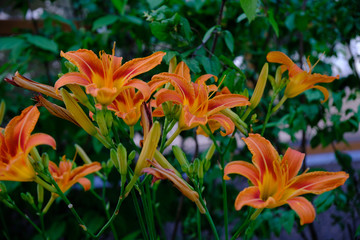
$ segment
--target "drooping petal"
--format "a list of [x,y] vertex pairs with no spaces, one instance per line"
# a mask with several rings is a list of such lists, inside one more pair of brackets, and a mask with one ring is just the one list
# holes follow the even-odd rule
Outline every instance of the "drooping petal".
[[288,169],[288,180],[296,176],[298,173],[302,165],[305,155],[306,154],[297,151],[290,148],[288,148],[284,155],[283,159],[282,160],[282,164],[283,164],[287,165]]
[[54,139],[49,135],[42,133],[37,133],[32,135],[31,135],[26,144],[25,148],[27,151],[25,152],[29,152],[33,147],[40,145],[48,145],[52,147],[54,149],[56,149],[56,143]]
[[59,80],[57,80],[54,87],[56,91],[61,87],[66,85],[69,84],[75,84],[83,86],[86,86],[92,83],[87,79],[86,80],[85,76],[80,73],[76,72],[70,72],[72,73],[67,73],[62,76]]
[[322,92],[324,96],[324,100],[321,101],[321,103],[323,103],[327,101],[329,97],[329,93],[327,89],[324,87],[316,85],[316,86],[311,87],[319,90]]
[[123,79],[126,83],[126,81],[131,79],[136,76],[148,71],[152,69],[156,66],[161,63],[163,57],[166,53],[162,52],[158,51],[160,52],[156,52],[151,55],[147,57],[141,58],[136,58],[132,60],[127,62],[123,65],[115,72],[114,71],[113,80],[115,81],[119,79]]
[[263,175],[266,173],[264,172],[268,172],[274,177],[272,178],[276,179],[276,175],[273,168],[273,162],[279,160],[279,156],[277,152],[270,142],[258,134],[249,134],[249,138],[243,138],[253,156],[252,160],[255,166],[259,169],[260,177],[260,181],[262,181]]
[[124,87],[132,87],[137,89],[142,93],[143,97],[145,100],[146,102],[150,97],[151,91],[149,86],[148,85],[148,84],[141,80],[136,79],[132,79],[132,80],[125,84]]
[[217,77],[214,75],[210,74],[206,74],[204,75],[203,75],[197,78],[198,79],[194,82],[197,84],[202,85],[200,84],[205,84],[206,81],[213,77],[215,80],[216,81],[217,81]]
[[254,208],[265,208],[270,204],[272,204],[276,201],[271,197],[270,197],[265,201],[260,198],[260,194],[259,189],[256,185],[251,187],[245,188],[244,190],[239,193],[235,201],[235,209],[239,211],[245,205],[250,206]]
[[223,175],[224,180],[228,180],[231,179],[227,176],[230,174],[239,174],[245,177],[250,180],[252,184],[256,186],[258,185],[259,177],[259,172],[258,170],[254,165],[244,161],[234,161],[227,164],[224,169],[224,177]]
[[315,219],[316,213],[314,208],[311,202],[310,202],[306,199],[303,197],[295,197],[293,198],[288,200],[287,202],[292,209],[299,215],[300,219],[300,224],[302,225],[310,223],[314,221]]
[[101,61],[93,51],[85,49],[78,49],[80,50],[67,52],[65,54],[62,50],[60,55],[68,60],[78,67],[80,73],[84,74],[88,79],[92,79],[93,75],[98,75],[102,77],[104,77],[104,72],[103,70]]
[[210,115],[220,111],[227,108],[232,108],[238,106],[243,106],[250,105],[250,103],[246,97],[238,94],[220,94],[209,100],[208,109],[208,115]]
[[85,191],[88,191],[91,187],[91,183],[89,179],[85,178],[79,178],[77,182],[82,185]]
[[288,187],[289,191],[290,189],[295,191],[289,198],[301,195],[308,193],[319,194],[332,190],[344,184],[349,176],[348,174],[342,171],[338,172],[326,172],[318,171],[314,172],[302,174],[294,178],[293,183]]
[[[220,132],[222,136],[225,136],[230,134],[234,132],[235,128],[235,126],[232,120],[224,115],[222,114],[215,114],[208,117],[208,121],[209,125],[212,121],[214,121],[220,124],[220,126],[224,128],[225,130],[225,132]],[[217,128],[215,129],[211,129],[213,133]]]
[[156,96],[156,105],[159,106],[163,103],[169,101],[174,102],[172,103],[182,104],[183,102],[182,96],[175,91],[173,90],[162,89],[162,90],[157,93]]

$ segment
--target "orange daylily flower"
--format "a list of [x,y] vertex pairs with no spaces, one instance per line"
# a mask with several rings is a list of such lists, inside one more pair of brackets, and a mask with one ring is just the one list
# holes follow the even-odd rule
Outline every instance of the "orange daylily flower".
[[191,82],[190,70],[184,62],[180,62],[176,68],[175,73],[161,73],[153,76],[152,81],[162,81],[167,80],[174,86],[175,90],[163,89],[159,90],[156,94],[156,105],[159,106],[154,112],[154,116],[162,115],[161,104],[168,101],[181,105],[182,108],[179,120],[179,130],[187,130],[200,125],[205,125],[209,122],[214,126],[213,122],[218,122],[226,131],[221,135],[226,135],[231,134],[234,130],[234,124],[231,119],[219,112],[222,110],[238,106],[243,106],[251,104],[246,97],[238,94],[221,94],[209,99],[218,89],[218,87],[214,85],[206,85],[206,81],[212,77],[217,80],[216,76],[209,74],[200,76],[195,82]]
[[204,214],[206,212],[199,199],[199,194],[190,187],[185,180],[181,178],[176,174],[174,170],[170,169],[166,169],[164,168],[159,164],[155,161],[149,161],[153,167],[144,168],[141,172],[147,173],[153,175],[153,177],[152,184],[158,180],[161,180],[166,179],[170,180],[179,191],[185,196],[195,203],[199,209],[200,212]]
[[89,164],[84,164],[83,166],[77,167],[73,169],[73,162],[69,160],[68,161],[64,155],[59,163],[59,167],[52,161],[49,162],[49,171],[52,176],[61,189],[61,191],[65,193],[68,189],[76,183],[80,183],[83,187],[85,191],[89,190],[91,186],[91,183],[89,179],[85,178],[85,176],[100,170],[102,165],[98,162],[94,162]]
[[137,88],[143,95],[147,99],[150,95],[150,89],[146,83],[137,79],[133,79],[134,77],[150,70],[160,63],[165,53],[163,52],[157,52],[145,58],[137,58],[122,64],[122,57],[116,57],[114,48],[111,55],[101,51],[99,54],[99,59],[93,51],[84,49],[78,49],[80,50],[67,52],[65,53],[61,51],[61,56],[64,57],[78,67],[79,72],[72,72],[64,74],[55,84],[55,88],[56,90],[65,85],[70,84],[75,84],[87,87],[85,91],[95,97],[100,104],[106,106],[110,104],[120,92],[128,88]]
[[168,81],[161,81],[157,82],[151,82],[148,84],[150,89],[150,95],[145,97],[141,91],[135,92],[135,88],[129,88],[122,91],[119,94],[116,98],[108,107],[109,110],[114,111],[117,116],[123,119],[125,123],[129,126],[133,126],[137,123],[141,116],[141,105],[148,100],[150,96],[156,89],[162,85],[163,85]]
[[307,72],[303,70],[299,67],[287,56],[283,53],[278,51],[274,51],[267,54],[267,61],[282,64],[281,68],[283,72],[287,70],[289,71],[289,82],[286,87],[285,91],[285,95],[287,98],[291,98],[295,97],[305,91],[312,88],[316,88],[322,92],[324,96],[323,102],[327,101],[329,94],[327,89],[321,86],[314,84],[321,83],[328,83],[332,82],[336,79],[339,79],[339,75],[335,77],[331,76],[323,75],[315,73],[313,74],[311,73],[316,64],[313,67],[310,62],[309,57],[307,59],[307,63],[309,67],[309,71]]
[[344,184],[349,175],[343,171],[339,172],[327,172],[319,171],[307,173],[303,173],[297,176],[302,164],[305,154],[299,152],[290,148],[289,147],[282,159],[270,142],[258,134],[249,134],[249,138],[243,138],[249,149],[253,155],[252,164],[244,161],[236,161],[228,163],[224,170],[224,179],[229,180],[228,174],[236,173],[248,178],[253,185],[245,189],[239,193],[235,201],[235,209],[239,210],[245,205],[257,208],[274,208],[282,205],[287,204],[299,215],[301,225],[313,222],[316,214],[314,207],[306,198],[299,196],[307,193],[320,194],[332,190]]
[[40,114],[36,106],[30,106],[22,111],[21,115],[13,118],[4,129],[0,129],[0,180],[11,181],[18,181],[23,182],[30,181],[34,181],[36,177],[35,171],[31,163],[28,158],[28,154],[33,147],[44,144],[51,146],[55,149],[56,145],[55,140],[49,135],[42,133],[38,133],[31,135],[31,133],[35,127]]

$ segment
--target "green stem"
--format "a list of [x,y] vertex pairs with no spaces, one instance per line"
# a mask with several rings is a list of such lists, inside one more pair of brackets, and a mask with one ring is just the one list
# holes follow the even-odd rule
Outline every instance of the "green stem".
[[246,111],[242,117],[241,118],[242,121],[245,121],[249,114],[251,113],[252,109],[253,108],[248,107]]
[[163,149],[160,149],[161,154],[165,148],[169,146],[174,140],[181,132],[181,131],[178,127],[177,129],[173,135],[167,140],[164,147],[163,148]]
[[284,95],[283,97],[277,105],[273,108],[272,113],[272,114],[276,112],[283,104],[287,99],[288,98]]
[[134,137],[134,126],[129,126],[130,133],[129,134],[130,139],[133,139]]
[[251,216],[253,215],[254,211],[254,209],[249,209],[249,213],[245,221],[238,229],[231,239],[232,240],[236,240],[240,235],[242,231],[243,233],[244,228],[249,225],[249,224],[251,220]]
[[43,239],[46,240],[48,239],[46,235],[45,228],[44,219],[44,215],[41,211],[39,212],[41,225]]
[[51,194],[51,198],[49,200],[47,204],[42,211],[42,214],[46,214],[47,212],[50,208],[54,201],[55,201],[56,197],[55,198],[53,194]]
[[134,191],[131,191],[132,198],[135,206],[136,213],[139,219],[139,222],[143,237],[146,240],[148,240],[148,236],[142,216],[138,201],[137,200],[136,195]]
[[42,230],[29,218],[29,216],[24,213],[16,206],[15,202],[11,200],[11,202],[9,202],[12,206],[12,208],[16,211],[30,223],[40,234],[42,234]]
[[162,153],[164,149],[165,145],[165,143],[168,131],[168,127],[169,121],[167,117],[165,117],[164,125],[163,128],[163,132],[161,140],[160,148],[160,152]]
[[275,99],[277,95],[277,94],[274,93],[274,95],[272,97],[268,107],[267,113],[263,126],[261,134],[263,136],[264,133],[266,128],[267,123],[272,113],[272,106]]
[[56,192],[56,189],[50,185],[40,178],[41,177],[36,176],[35,180],[34,181],[42,186],[46,189],[51,192]]
[[52,183],[55,187],[57,191],[57,193],[61,198],[67,205],[69,209],[79,224],[82,228],[84,232],[88,233],[92,238],[96,238],[96,236],[91,232],[90,232],[86,226],[86,225],[76,211],[71,203],[61,190],[57,183],[56,182],[52,177],[51,179]]
[[197,211],[197,225],[198,239],[201,240],[202,240],[201,233],[201,214],[198,208]]
[[208,209],[202,197],[201,192],[199,188],[196,183],[195,187],[196,185],[196,191],[197,191],[199,195],[199,199],[201,203],[205,209],[206,210],[205,214],[208,221],[211,227],[211,228],[216,240],[220,240],[220,238],[219,237],[214,223]]
[[147,188],[144,192],[144,189],[142,185],[140,185],[141,192],[145,193],[143,198],[142,196],[141,199],[143,205],[145,216],[147,222],[149,233],[150,239],[155,240],[156,238],[156,236],[154,224],[154,220],[152,212],[151,199],[149,199],[148,188],[148,184],[145,184],[146,189]]

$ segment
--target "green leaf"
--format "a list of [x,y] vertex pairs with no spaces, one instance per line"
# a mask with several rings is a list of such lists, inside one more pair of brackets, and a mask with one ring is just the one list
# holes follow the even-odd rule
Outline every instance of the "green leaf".
[[214,26],[209,29],[208,29],[203,38],[202,42],[205,43],[209,40],[210,37],[213,32],[218,26],[217,24],[216,26]]
[[335,152],[335,156],[338,162],[342,168],[342,170],[344,170],[350,173],[353,172],[352,163],[352,157],[350,155],[337,150]]
[[161,41],[165,41],[168,38],[169,34],[169,30],[168,25],[167,23],[159,22],[154,22],[150,23],[150,29],[153,35]]
[[192,32],[191,29],[190,25],[187,19],[183,17],[181,17],[180,20],[180,24],[182,28],[181,27],[182,32],[185,36],[188,41],[192,40],[191,39]]
[[281,215],[281,219],[282,225],[288,234],[291,234],[291,230],[292,231],[295,219],[295,215],[294,211],[290,210],[288,211],[284,211]]
[[27,41],[35,46],[44,50],[47,50],[55,53],[58,54],[58,47],[57,43],[53,40],[38,35],[26,34],[27,35],[23,35],[27,38]]
[[166,51],[165,50],[166,54],[163,58],[163,60],[167,63],[165,64],[169,64],[170,60],[174,57],[178,55],[179,53],[175,51]]
[[183,59],[183,61],[184,61],[187,66],[188,64],[188,66],[192,72],[197,73],[201,72],[201,69],[200,69],[198,61],[197,61],[194,59]]
[[319,213],[325,212],[327,210],[331,207],[335,199],[335,197],[332,193],[332,191],[328,191],[330,192],[326,192],[320,195],[314,200],[314,204],[316,208],[316,212]]
[[226,45],[232,54],[234,51],[234,39],[232,33],[230,31],[226,30],[225,32],[224,30],[224,38]]
[[259,1],[255,0],[240,0],[240,4],[249,21],[250,22],[254,20],[256,16],[257,2]]
[[15,48],[17,48],[22,45],[25,44],[25,40],[17,37],[1,37],[0,40],[0,50],[11,50]]
[[268,11],[268,19],[271,25],[274,30],[277,37],[279,37],[279,28],[277,23],[274,17],[274,15],[272,11]]
[[149,5],[150,9],[154,9],[161,5],[163,2],[163,0],[147,0],[147,2]]
[[293,13],[288,16],[287,17],[285,20],[285,26],[291,31],[293,31],[294,30],[296,26],[295,25],[295,15],[297,14]]
[[104,26],[106,26],[112,24],[118,20],[119,18],[118,16],[112,15],[108,15],[103,17],[102,17],[95,20],[92,27],[92,31],[93,31]]
[[118,11],[121,15],[123,15],[125,10],[125,7],[127,3],[127,0],[111,0],[114,6]]
[[204,68],[206,73],[212,74],[216,76],[220,73],[221,67],[220,61],[218,59],[214,54],[209,60],[209,58],[205,56],[201,56],[200,61]]

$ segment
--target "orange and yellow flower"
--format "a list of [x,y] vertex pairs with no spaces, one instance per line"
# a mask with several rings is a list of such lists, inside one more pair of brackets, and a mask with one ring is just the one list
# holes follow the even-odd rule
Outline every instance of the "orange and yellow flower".
[[289,82],[286,87],[285,91],[285,95],[287,98],[291,98],[295,97],[308,89],[315,88],[319,90],[324,94],[324,98],[323,102],[327,101],[329,94],[327,89],[321,86],[314,84],[321,83],[328,83],[332,82],[336,79],[339,79],[339,76],[334,77],[332,76],[323,75],[315,73],[313,74],[311,73],[316,64],[313,67],[310,62],[309,57],[307,59],[307,63],[309,67],[309,71],[307,72],[303,70],[299,67],[287,56],[283,53],[278,51],[274,51],[267,54],[267,61],[282,64],[281,68],[283,72],[288,70],[289,74]]
[[150,89],[146,83],[137,79],[132,79],[136,76],[150,70],[160,63],[165,53],[163,52],[157,52],[145,58],[137,58],[122,64],[122,57],[116,57],[114,48],[111,55],[101,51],[99,54],[99,59],[93,51],[84,49],[80,49],[76,51],[61,52],[61,56],[64,57],[78,67],[79,72],[72,72],[64,74],[55,84],[55,88],[56,90],[65,85],[70,84],[75,84],[87,87],[86,88],[86,92],[94,96],[101,105],[107,106],[115,99],[120,92],[128,88],[137,88],[142,93],[145,98],[148,98],[150,94]]
[[217,122],[225,129],[225,133],[221,133],[224,135],[228,135],[234,131],[234,122],[219,111],[238,106],[243,106],[251,104],[246,97],[238,94],[221,94],[211,98],[212,96],[219,88],[215,85],[206,85],[206,81],[213,77],[217,80],[216,76],[209,74],[203,75],[198,78],[195,83],[191,81],[190,71],[187,65],[183,62],[180,62],[176,68],[175,73],[161,73],[154,76],[151,82],[156,81],[162,81],[167,80],[174,86],[175,90],[165,89],[159,90],[156,94],[156,105],[159,106],[154,112],[154,116],[161,115],[161,104],[168,101],[181,105],[182,108],[179,120],[179,128],[181,131],[190,129],[201,125],[205,125],[209,122]]
[[91,183],[89,179],[85,178],[85,176],[100,170],[102,165],[99,162],[95,162],[78,167],[73,169],[73,162],[69,160],[68,161],[64,155],[59,163],[59,167],[52,161],[49,162],[49,171],[52,176],[60,188],[62,192],[65,192],[76,183],[80,183],[83,187],[85,191],[89,190],[91,187]]
[[12,119],[4,129],[0,129],[0,180],[11,181],[19,181],[23,182],[28,181],[34,181],[36,177],[35,171],[31,163],[28,158],[28,154],[33,147],[43,144],[49,145],[55,149],[56,145],[55,141],[51,136],[42,133],[38,133],[31,135],[31,133],[34,129],[40,114],[36,106],[30,106],[23,110],[20,116],[17,116]]
[[190,187],[185,180],[181,178],[171,169],[166,169],[164,168],[159,164],[155,161],[149,161],[153,167],[144,168],[141,172],[147,173],[153,175],[153,178],[152,183],[156,182],[157,180],[161,180],[166,179],[170,180],[179,191],[185,196],[195,203],[199,209],[200,212],[204,214],[206,212],[199,199],[199,194]]
[[301,167],[305,154],[299,152],[290,148],[289,147],[282,159],[269,141],[257,134],[249,134],[249,138],[243,138],[249,149],[253,155],[252,164],[244,161],[235,161],[227,164],[224,170],[224,179],[229,180],[228,174],[239,174],[249,179],[253,186],[248,187],[239,193],[235,201],[235,209],[239,210],[245,205],[260,209],[263,208],[274,208],[282,205],[287,204],[299,215],[301,225],[313,222],[316,214],[314,207],[306,198],[299,196],[307,193],[320,194],[336,188],[344,183],[348,177],[348,174],[344,172],[328,172],[318,171],[297,175]]

